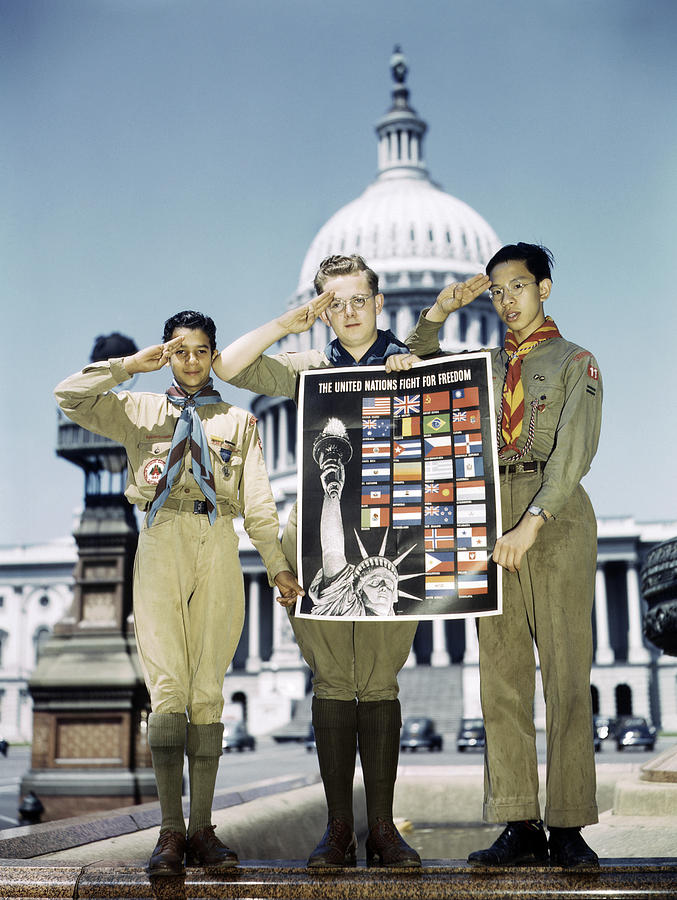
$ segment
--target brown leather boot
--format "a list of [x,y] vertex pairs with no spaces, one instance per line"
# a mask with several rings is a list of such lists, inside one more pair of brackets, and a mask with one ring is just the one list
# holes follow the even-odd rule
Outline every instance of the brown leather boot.
[[187,866],[206,867],[231,867],[238,865],[238,858],[236,853],[230,849],[217,838],[214,832],[216,826],[210,825],[198,831],[188,839],[186,861]]
[[351,826],[346,822],[337,818],[331,818],[320,842],[312,852],[307,862],[307,867],[341,867],[356,866],[356,852],[357,846],[356,837]]
[[185,875],[184,858],[186,847],[186,838],[185,833],[173,831],[166,831],[161,833],[149,861],[148,870],[149,875]]
[[419,854],[406,843],[392,822],[378,817],[370,831],[366,843],[366,854],[367,866],[379,866],[396,868],[413,867],[421,867],[421,860]]

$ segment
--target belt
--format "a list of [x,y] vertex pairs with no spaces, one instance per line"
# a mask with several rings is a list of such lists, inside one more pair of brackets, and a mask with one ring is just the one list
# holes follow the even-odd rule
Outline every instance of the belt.
[[[161,509],[169,509],[177,511],[191,512],[194,514],[206,515],[208,513],[207,502],[203,500],[188,499],[182,500],[167,498],[164,503]],[[217,512],[222,515],[228,513],[233,515],[232,504],[228,501],[223,501],[216,504]],[[145,506],[146,511],[151,508],[149,502]]]
[[546,465],[545,461],[531,461],[527,462],[520,462],[503,465],[499,464],[499,473],[502,474],[529,473],[543,471]]

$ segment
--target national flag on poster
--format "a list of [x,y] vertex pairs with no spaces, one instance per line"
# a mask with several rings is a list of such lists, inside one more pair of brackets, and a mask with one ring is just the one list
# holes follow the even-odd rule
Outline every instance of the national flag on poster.
[[423,435],[430,435],[450,432],[450,414],[447,412],[441,414],[437,413],[432,415],[427,415],[423,417]]
[[488,575],[474,572],[458,572],[458,591],[460,595],[473,594],[484,594],[488,593]]
[[459,550],[457,554],[458,570],[469,572],[486,572],[487,568],[487,552],[482,550],[471,550],[461,551]]
[[395,396],[393,400],[393,417],[402,417],[409,416],[420,413],[420,394],[413,395]]
[[419,439],[413,439],[409,440],[401,440],[393,442],[393,447],[392,454],[395,459],[418,458],[421,458],[421,447]]
[[459,431],[479,430],[480,426],[480,417],[478,409],[460,409],[452,411],[452,429],[454,432]]
[[364,465],[362,467],[362,483],[390,481],[390,464],[382,464]]
[[453,483],[445,482],[425,482],[425,503],[437,503],[441,502],[446,503],[453,502],[454,494],[454,488]]
[[400,485],[395,485],[393,488],[393,505],[410,504],[421,504],[421,485],[408,487]]
[[393,461],[393,482],[414,481],[421,481],[422,466],[420,461],[414,462],[407,462]]
[[387,438],[390,434],[390,423],[389,419],[381,417],[368,417],[363,419],[362,426],[363,439],[367,438]]
[[393,420],[393,436],[397,439],[418,436],[421,432],[421,420],[418,415],[413,417],[398,417]]
[[456,489],[456,499],[457,503],[481,500],[485,499],[486,495],[486,488],[484,479],[476,481],[458,482]]
[[431,459],[429,458],[425,460],[425,481],[448,480],[452,480],[454,476],[453,460],[449,458]]
[[424,439],[424,454],[426,458],[431,457],[452,457],[451,435],[441,435],[439,436],[429,436]]
[[438,551],[434,553],[425,552],[425,569],[426,573],[441,572],[451,572],[455,571],[455,554],[451,552]]
[[454,576],[446,575],[434,575],[432,576],[427,576],[425,580],[425,585],[426,599],[437,599],[442,600],[447,599],[454,595],[456,591],[456,581]]
[[390,457],[390,441],[376,442],[369,441],[362,444],[362,456],[363,460],[379,458],[386,458]]
[[462,525],[479,522],[486,523],[486,508],[485,504],[477,504],[472,503],[468,504],[457,506],[457,524]]
[[389,527],[390,522],[390,509],[386,507],[379,508],[361,508],[361,530],[373,528]]
[[392,522],[394,527],[416,526],[421,524],[421,506],[397,506],[392,508]]
[[470,478],[484,475],[483,459],[478,456],[466,456],[466,457],[455,460],[456,479],[466,478]]
[[390,416],[391,406],[390,397],[384,396],[376,397],[364,397],[362,401],[362,411],[363,417],[382,416]]
[[454,536],[453,529],[444,527],[436,528],[429,528],[425,527],[424,532],[425,550],[454,549]]
[[450,409],[449,395],[449,391],[442,391],[444,392],[430,393],[423,394],[423,400],[422,404],[424,413],[432,412],[447,411]]
[[457,545],[459,549],[464,548],[487,547],[487,529],[483,526],[468,526],[457,528],[456,533]]
[[380,506],[390,503],[390,487],[386,486],[375,488],[363,484],[362,489],[361,502],[362,506]]
[[471,387],[469,388],[457,389],[452,391],[452,407],[455,408],[469,407],[471,406],[476,408],[479,407],[479,392],[478,387]]
[[462,432],[454,433],[454,452],[456,456],[460,456],[472,454],[481,454],[482,450],[482,440],[480,432],[468,433]]
[[454,509],[453,505],[426,505],[424,509],[424,523],[426,526],[439,525],[446,525],[453,524],[454,520]]

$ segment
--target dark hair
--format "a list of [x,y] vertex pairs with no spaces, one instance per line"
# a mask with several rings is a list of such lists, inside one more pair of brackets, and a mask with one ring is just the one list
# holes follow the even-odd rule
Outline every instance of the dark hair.
[[327,257],[321,262],[314,280],[314,287],[318,295],[323,292],[325,283],[331,278],[338,276],[355,274],[362,271],[366,276],[373,295],[378,293],[378,276],[367,264],[362,256],[355,254],[347,256],[343,255],[332,255]]
[[504,246],[491,258],[486,267],[486,274],[490,276],[491,270],[499,264],[512,261],[522,261],[538,283],[546,279],[552,279],[551,268],[554,264],[554,258],[550,250],[542,245],[519,242]]
[[212,318],[199,312],[188,310],[184,310],[172,316],[164,322],[163,342],[169,341],[172,337],[173,333],[176,328],[199,329],[203,331],[209,339],[210,345],[212,352],[216,349],[216,327]]

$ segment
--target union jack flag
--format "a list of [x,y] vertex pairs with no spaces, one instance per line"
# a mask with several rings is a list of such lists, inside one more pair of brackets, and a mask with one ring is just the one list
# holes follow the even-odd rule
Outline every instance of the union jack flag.
[[420,413],[420,395],[405,395],[400,397],[394,397],[393,412],[393,416],[407,416]]
[[467,413],[465,411],[453,410],[453,422],[462,422],[466,421],[467,417]]

